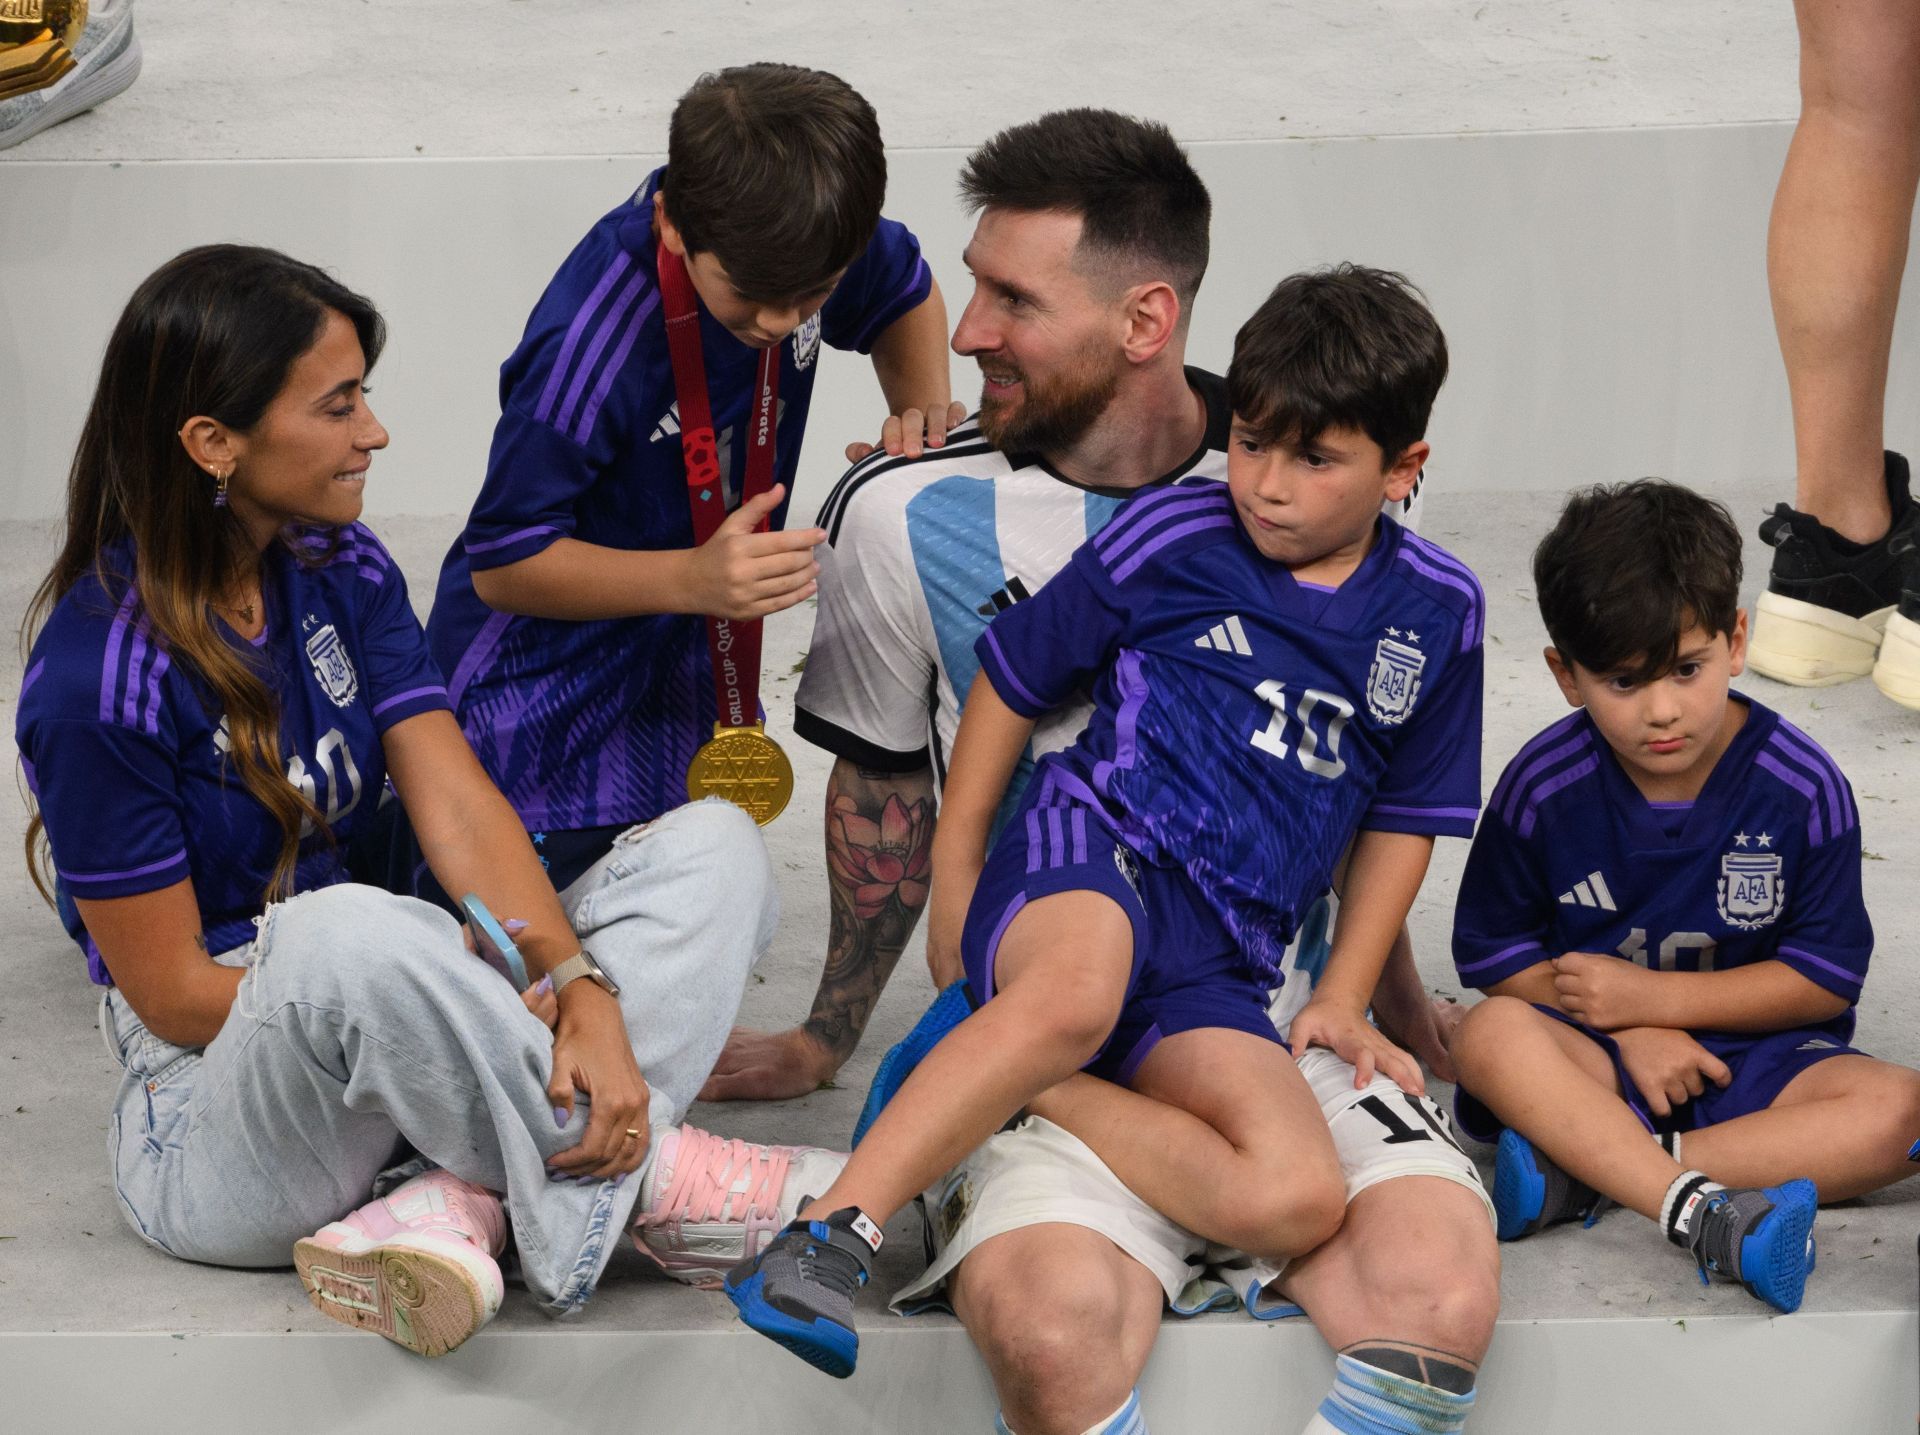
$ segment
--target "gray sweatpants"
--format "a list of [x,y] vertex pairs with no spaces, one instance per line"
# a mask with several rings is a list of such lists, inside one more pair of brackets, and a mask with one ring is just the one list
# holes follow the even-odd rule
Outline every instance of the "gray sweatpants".
[[[524,1280],[550,1315],[576,1312],[591,1293],[637,1201],[641,1171],[616,1182],[552,1177],[544,1161],[577,1143],[588,1115],[581,1098],[566,1129],[557,1129],[545,1088],[551,1069],[552,1036],[497,973],[466,950],[456,921],[432,905],[363,885],[338,885],[271,906],[252,945],[221,958],[249,968],[221,1033],[204,1049],[181,1048],[152,1035],[114,988],[104,995],[102,1029],[125,1072],[110,1125],[109,1150],[123,1213],[143,1239],[178,1258],[239,1267],[288,1266],[293,1242],[369,1200],[373,1182],[404,1140],[456,1175],[506,1195]],[[622,988],[621,1007],[639,1065],[651,1088],[652,1127],[678,1122],[719,1056],[751,969],[770,942],[778,914],[772,870],[758,828],[736,806],[715,800],[686,806],[623,834],[609,853],[561,895],[577,933]]]

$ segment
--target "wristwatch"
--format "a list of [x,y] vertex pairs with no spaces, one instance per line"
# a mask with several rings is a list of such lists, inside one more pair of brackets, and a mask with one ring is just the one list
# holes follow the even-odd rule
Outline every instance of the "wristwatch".
[[583,947],[577,954],[558,964],[548,974],[556,998],[570,982],[583,977],[588,978],[616,999],[620,994],[620,988],[605,971],[589,951]]

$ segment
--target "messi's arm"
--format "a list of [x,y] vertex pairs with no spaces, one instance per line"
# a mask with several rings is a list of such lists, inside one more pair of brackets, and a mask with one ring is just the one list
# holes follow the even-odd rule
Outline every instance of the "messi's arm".
[[832,1077],[857,1048],[872,1012],[927,904],[936,803],[932,765],[905,772],[878,771],[838,757],[831,771],[826,793],[825,842],[830,904],[829,950],[810,1013],[802,1025],[774,1033],[736,1027],[700,1094],[700,1100],[781,1100],[811,1092]]

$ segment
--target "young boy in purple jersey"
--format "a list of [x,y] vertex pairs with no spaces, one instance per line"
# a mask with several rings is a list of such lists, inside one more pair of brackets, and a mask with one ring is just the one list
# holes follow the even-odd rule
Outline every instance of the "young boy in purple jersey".
[[[752,622],[812,594],[818,528],[781,533],[823,345],[869,353],[891,412],[882,441],[916,455],[952,423],[944,304],[911,232],[880,214],[887,172],[877,120],[869,104],[836,76],[794,66],[757,63],[704,76],[678,102],[669,128],[667,165],[592,227],[549,282],[501,376],[501,407],[484,486],[443,567],[427,631],[466,737],[538,843],[557,887],[602,857],[620,833],[687,801],[687,768],[715,727],[716,704],[704,617]],[[667,320],[675,298],[662,268],[683,269],[693,291],[721,492],[690,491]],[[752,422],[763,379],[775,387],[770,488],[741,498],[762,426]],[[732,510],[707,542],[697,541],[693,508],[707,499]]]
[[1848,1045],[1874,939],[1862,898],[1859,816],[1845,775],[1808,735],[1728,685],[1745,665],[1748,620],[1739,606],[1741,539],[1721,506],[1674,485],[1650,480],[1576,493],[1533,558],[1551,672],[1575,713],[1534,739],[1508,764],[1475,839],[1458,898],[1453,951],[1462,982],[1492,994],[1467,1015],[1454,1043],[1469,1130],[1484,1104],[1508,1128],[1500,1137],[1494,1198],[1503,1240],[1596,1211],[1602,1196],[1641,1212],[1708,1271],[1731,1277],[1782,1311],[1798,1307],[1812,1263],[1815,1201],[1853,1197],[1905,1178],[1920,1126],[1920,1074],[1865,1056]]
[[[1478,804],[1483,598],[1464,565],[1380,515],[1382,502],[1406,497],[1430,451],[1422,435],[1447,363],[1443,336],[1418,294],[1399,276],[1347,266],[1286,279],[1239,333],[1227,382],[1235,417],[1226,484],[1175,485],[1137,499],[1036,596],[997,617],[976,647],[982,664],[958,732],[935,849],[930,962],[966,979],[976,1010],[926,1056],[873,1126],[838,1180],[757,1260],[737,1266],[726,1286],[748,1322],[834,1374],[850,1373],[857,1353],[850,1304],[884,1220],[1023,1105],[1042,1113],[1048,1089],[1084,1067],[1138,1094],[1125,1127],[1084,1138],[1141,1198],[1195,1232],[1274,1261],[1315,1248],[1339,1223],[1346,1196],[1325,1120],[1267,1014],[1279,959],[1303,914],[1345,868],[1341,913],[1328,968],[1290,1033],[1352,1061],[1364,1086],[1377,1066],[1419,1092],[1418,1066],[1365,1021],[1366,1002],[1421,881],[1436,834],[1469,835]],[[987,858],[988,829],[1036,717],[1093,685],[1096,712],[1074,746],[1040,760],[1021,805]]]

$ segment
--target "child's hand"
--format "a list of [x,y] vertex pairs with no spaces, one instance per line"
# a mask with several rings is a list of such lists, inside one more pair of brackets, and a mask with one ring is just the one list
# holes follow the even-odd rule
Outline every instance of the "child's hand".
[[898,414],[889,416],[883,425],[879,446],[857,441],[846,446],[845,455],[849,462],[857,462],[881,448],[892,456],[920,457],[927,448],[938,448],[944,445],[947,431],[965,418],[967,410],[963,403],[954,400],[942,413],[935,405],[925,409],[909,408]]
[[1309,1045],[1327,1048],[1356,1068],[1355,1090],[1365,1089],[1378,1069],[1411,1095],[1425,1094],[1425,1083],[1416,1060],[1373,1027],[1363,1015],[1334,1001],[1315,998],[1293,1018],[1287,1037],[1297,1058]]
[[1625,1027],[1658,1025],[1657,992],[1661,975],[1619,957],[1586,953],[1568,953],[1552,961],[1557,1003],[1567,1014],[1597,1030],[1614,1031]]
[[1724,1088],[1732,1079],[1729,1067],[1684,1031],[1654,1027],[1632,1027],[1613,1032],[1626,1072],[1645,1099],[1649,1112],[1658,1118],[1670,1115],[1673,1109],[1702,1094],[1708,1081]]
[[770,491],[748,500],[727,517],[708,541],[692,551],[689,564],[690,591],[685,611],[738,621],[753,620],[790,607],[815,593],[818,567],[811,550],[826,539],[825,530],[814,528],[761,533],[756,531],[785,497],[785,484],[776,484]]
[[[936,882],[930,895],[926,952],[929,970],[937,991],[966,976],[960,948],[966,913],[973,884],[950,881],[944,886]],[[953,888],[964,885],[967,890],[957,898],[951,896]]]

